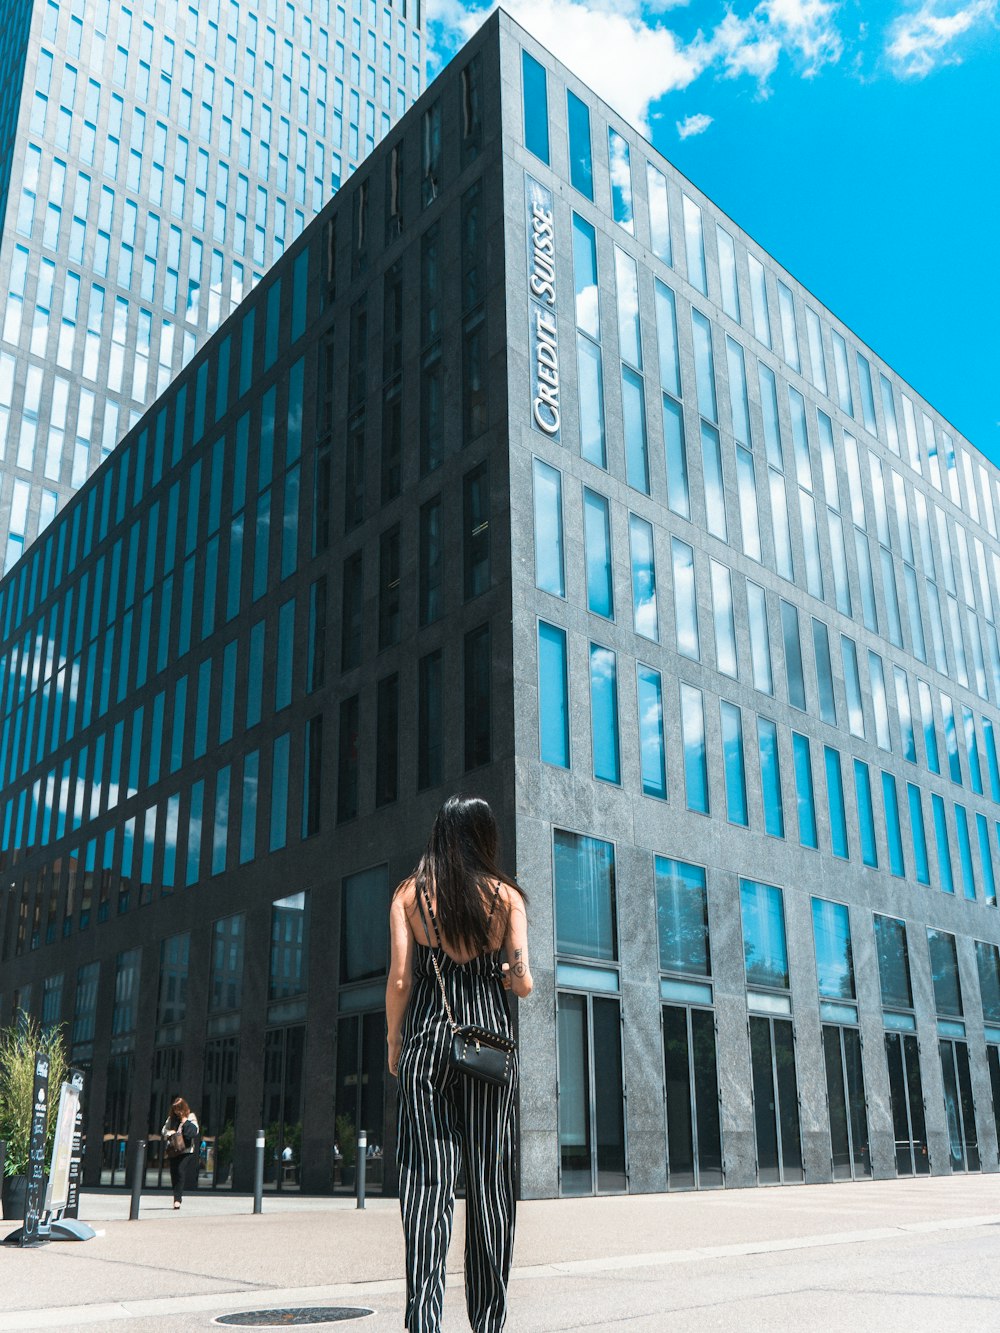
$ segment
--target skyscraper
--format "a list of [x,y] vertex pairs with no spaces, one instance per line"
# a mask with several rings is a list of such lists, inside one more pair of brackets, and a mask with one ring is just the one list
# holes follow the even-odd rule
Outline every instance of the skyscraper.
[[0,548],[7,569],[215,329],[422,90],[424,61],[421,0],[30,0],[9,0],[0,41],[4,78],[0,100],[0,293],[6,293],[0,349]]
[[996,1169],[1000,1110],[1000,474],[841,320],[503,12],[488,21],[0,583],[0,1013],[65,1023],[71,1058],[86,1070],[87,1181],[121,1184],[128,1141],[158,1130],[174,1090],[197,1101],[208,1146],[203,1185],[249,1184],[257,1127],[295,1159],[275,1188],[349,1189],[356,1129],[386,1151],[371,1162],[370,1187],[393,1189],[394,1089],[385,1070],[384,1011],[390,894],[416,862],[440,802],[457,789],[487,796],[501,821],[505,860],[527,890],[534,993],[519,1009],[521,1193],[527,1196],[741,1186]]

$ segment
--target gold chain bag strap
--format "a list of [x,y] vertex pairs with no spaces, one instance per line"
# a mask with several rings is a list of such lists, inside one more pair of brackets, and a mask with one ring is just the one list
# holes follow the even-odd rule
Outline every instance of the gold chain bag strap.
[[[431,941],[423,906],[418,895],[417,901],[430,949],[432,963],[441,993],[445,1011],[452,1033],[452,1043],[449,1058],[450,1065],[466,1076],[501,1087],[510,1086],[513,1070],[513,1056],[517,1046],[514,1040],[504,1034],[473,1025],[460,1025],[456,1020],[450,1004],[438,960]],[[422,884],[421,889],[427,900],[427,907],[440,948],[441,938],[426,888]]]

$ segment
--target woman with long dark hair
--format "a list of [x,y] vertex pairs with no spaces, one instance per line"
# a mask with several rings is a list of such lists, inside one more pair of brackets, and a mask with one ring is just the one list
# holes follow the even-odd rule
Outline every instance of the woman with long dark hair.
[[498,864],[499,828],[486,800],[455,795],[437,813],[426,849],[412,875],[396,888],[390,918],[392,954],[386,995],[389,1071],[399,1079],[398,1161],[407,1271],[406,1329],[411,1333],[440,1333],[457,1172],[464,1165],[466,1192],[465,1282],[468,1318],[475,1333],[499,1333],[507,1317],[507,1290],[514,1238],[514,1105],[517,1075],[515,1052],[510,1082],[499,1086],[462,1074],[450,1062],[452,1030],[442,994],[442,985],[456,1022],[509,1036],[511,1030],[505,989],[525,998],[531,990],[524,894]]
[[193,1188],[197,1182],[198,1144],[200,1133],[198,1121],[185,1099],[179,1095],[172,1101],[169,1114],[160,1133],[165,1146],[165,1155],[168,1161],[173,1192],[173,1206],[175,1210],[181,1207],[184,1190]]

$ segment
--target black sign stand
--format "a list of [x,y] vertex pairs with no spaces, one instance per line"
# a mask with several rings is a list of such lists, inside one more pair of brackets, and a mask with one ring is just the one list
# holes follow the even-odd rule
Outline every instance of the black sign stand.
[[48,1103],[49,1059],[42,1051],[36,1054],[31,1131],[30,1137],[25,1214],[23,1225],[5,1238],[5,1243],[18,1242],[21,1247],[35,1246],[46,1243],[46,1239],[40,1233],[40,1227],[44,1190],[46,1134]]

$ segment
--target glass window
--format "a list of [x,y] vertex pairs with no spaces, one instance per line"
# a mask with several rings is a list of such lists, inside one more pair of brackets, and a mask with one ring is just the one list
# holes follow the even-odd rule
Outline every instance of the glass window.
[[927,934],[936,1009],[939,1014],[957,1017],[963,1016],[963,1007],[957,960],[956,940],[953,934],[944,931],[928,929]]
[[584,494],[585,545],[587,580],[588,610],[613,620],[614,612],[609,503],[606,498],[585,488]]
[[789,976],[782,894],[780,888],[759,882],[740,879],[740,896],[747,985],[783,989],[789,989]]
[[984,1018],[987,1022],[1000,1022],[1000,950],[996,944],[977,940],[975,944]]
[[707,295],[707,282],[702,215],[701,207],[683,193],[683,214],[688,281],[703,295]]
[[647,442],[645,409],[642,377],[623,364],[622,369],[622,395],[624,426],[626,477],[629,485],[646,494],[650,494],[649,466]]
[[838,1000],[852,1000],[856,997],[849,913],[848,905],[814,897],[811,900],[815,951],[819,993],[821,997]]
[[465,769],[472,769],[490,761],[492,737],[490,680],[491,668],[491,645],[490,626],[486,624],[466,633],[464,643],[464,679]]
[[800,371],[800,365],[795,316],[793,294],[786,284],[778,279],[777,285],[781,326],[785,360],[794,371]]
[[570,177],[572,186],[589,199],[593,200],[593,174],[589,107],[571,91],[567,90],[567,110],[569,135]]
[[567,642],[565,631],[540,620],[538,625],[539,715],[540,753],[542,761],[566,768],[570,767]]
[[305,994],[307,988],[308,974],[308,892],[300,892],[272,902],[271,919],[268,997],[269,1003]]
[[400,532],[398,525],[383,533],[380,538],[379,585],[379,650],[398,642],[400,631]]
[[877,437],[877,429],[871,373],[869,362],[858,350],[855,354],[861,392],[863,419],[865,428],[872,435]]
[[222,873],[225,869],[227,852],[230,784],[230,766],[226,765],[218,772],[216,784],[216,797],[212,855],[212,875]]
[[877,654],[869,650],[868,654],[869,666],[869,676],[876,727],[876,737],[879,747],[888,751],[892,750],[889,722],[888,707],[882,658]]
[[853,417],[854,410],[849,371],[846,343],[841,334],[835,330],[831,330],[833,344],[839,406],[847,415]]
[[418,791],[440,784],[442,776],[443,742],[442,723],[443,700],[442,695],[442,654],[440,648],[420,658],[418,668]]
[[681,397],[681,385],[676,323],[676,303],[673,291],[658,279],[654,279],[654,287],[657,329],[660,379],[662,388],[676,397]]
[[913,1009],[913,1001],[905,922],[893,917],[875,914],[874,921],[876,947],[878,958],[882,1005],[892,1008]]
[[596,236],[593,226],[574,212],[573,217],[573,241],[575,296],[575,313],[577,328],[596,339],[600,339],[600,318]]
[[647,192],[650,226],[650,242],[653,253],[667,265],[672,265],[672,255],[670,234],[667,184],[664,175],[647,160],[646,167]]
[[590,682],[593,766],[595,778],[614,783],[620,783],[620,745],[619,740],[616,655],[611,650],[592,643],[590,647]]
[[662,799],[667,799],[667,790],[662,697],[662,686],[660,673],[639,663],[637,667],[637,690],[642,788],[645,795]]
[[672,538],[672,560],[675,613],[675,628],[678,653],[695,660],[700,660],[700,645],[698,624],[694,561],[694,553],[692,547],[676,538]]
[[842,654],[850,733],[860,739],[865,739],[865,730],[857,652],[855,642],[842,634],[841,638]]
[[558,952],[598,960],[613,961],[617,956],[615,865],[613,845],[609,842],[556,829],[553,834],[556,932],[556,948]]
[[828,392],[828,386],[823,348],[822,329],[819,317],[816,312],[807,306],[806,311],[807,330],[810,358],[810,374],[813,383],[825,396]]
[[845,859],[849,858],[849,848],[840,753],[827,745],[824,750],[826,779],[833,855]]
[[803,711],[807,710],[797,608],[780,598],[780,607],[788,693],[789,702],[794,707]]
[[747,584],[747,597],[752,671],[754,688],[773,696],[773,682],[765,589],[748,579]]
[[733,606],[731,573],[727,567],[712,559],[711,568],[717,663],[719,671],[733,678],[738,676],[736,637]]
[[526,51],[522,52],[523,100],[525,147],[544,163],[549,163],[549,137],[547,99],[547,84],[545,68]]
[[635,259],[616,246],[614,250],[615,262],[619,333],[619,349],[622,359],[640,371],[643,365],[642,358],[637,267]]
[[889,849],[890,870],[893,875],[903,878],[906,874],[900,822],[896,778],[892,775],[883,771],[882,778],[883,801],[885,810],[886,830]]
[[716,422],[718,417],[713,358],[711,326],[709,319],[697,309],[692,308],[692,321],[698,405],[700,413],[710,421]]
[[976,886],[967,813],[964,807],[956,804],[955,809],[956,828],[959,848],[959,858],[962,872],[963,890],[965,898],[972,901],[976,901]]
[[837,722],[836,703],[833,684],[832,665],[829,643],[829,634],[826,624],[813,617],[813,641],[820,701],[820,715],[823,721],[835,726]]
[[705,814],[709,814],[709,794],[703,697],[701,691],[681,681],[680,694],[682,742],[684,752],[686,796],[688,809]]
[[946,893],[955,893],[955,875],[952,871],[952,855],[951,842],[948,837],[948,822],[945,818],[944,802],[936,792],[931,792],[931,806],[935,820],[935,839],[937,846],[937,865],[941,878],[941,888]]
[[738,323],[741,319],[737,274],[735,245],[732,235],[722,227],[717,225],[717,244],[722,290],[722,303],[725,313]]
[[705,488],[707,523],[708,531],[724,542],[728,542],[728,530],[725,503],[725,491],[720,438],[717,429],[702,420],[701,428],[703,472]]
[[674,512],[685,518],[690,518],[690,500],[686,448],[684,433],[683,412],[680,404],[664,393],[662,399],[663,408],[662,417],[663,423],[668,494],[668,506]]
[[623,227],[630,234],[634,234],[634,215],[629,145],[626,140],[609,126],[609,160],[612,196],[612,212],[614,221]]
[[255,853],[256,824],[259,775],[259,751],[255,750],[244,756],[240,845],[240,863],[244,864],[254,859]]
[[946,745],[949,761],[949,768],[951,780],[957,784],[962,786],[962,772],[953,702],[950,697],[942,692],[939,697],[943,716]]
[[930,879],[926,837],[920,789],[913,784],[908,783],[907,788],[916,877],[919,883],[929,885]]
[[629,520],[634,630],[639,634],[654,641],[658,641],[658,627],[654,546],[652,524],[630,513]]
[[484,462],[463,478],[464,504],[464,593],[466,601],[487,591],[490,584],[490,504],[488,463]]
[[776,571],[783,577],[791,581],[795,580],[785,482],[783,475],[774,468],[769,468],[769,490],[771,505],[772,529]]
[[736,449],[737,471],[737,489],[739,504],[743,551],[749,557],[759,563],[763,561],[760,533],[755,466],[753,455],[748,450],[738,445]]
[[816,849],[818,844],[813,782],[809,738],[793,731],[792,735],[794,768],[795,770],[799,839],[802,846]]
[[877,869],[878,863],[869,765],[858,759],[854,759],[854,770],[857,810],[863,863],[867,866]]
[[387,866],[382,865],[344,877],[342,881],[340,984],[351,983],[382,976],[386,973],[388,958],[388,922],[390,897]]
[[988,905],[996,905],[996,881],[993,867],[989,836],[988,821],[984,815],[977,813],[976,817],[977,834],[984,879],[986,901]]
[[561,473],[536,458],[533,462],[534,503],[535,573],[536,587],[560,597],[565,596],[562,518]]
[[748,253],[748,262],[754,332],[757,339],[767,347],[771,348],[771,338],[765,276],[762,264],[752,253]]
[[937,774],[941,772],[932,698],[929,686],[924,682],[918,679],[917,684],[921,710],[922,725],[928,769],[932,772]]
[[580,419],[580,445],[581,457],[603,469],[607,468],[603,387],[602,355],[600,347],[583,334],[577,333],[577,364]]
[[741,345],[727,334],[726,341],[731,407],[731,420],[733,436],[738,443],[749,446],[751,442],[750,433],[750,423],[744,351]]
[[783,811],[781,777],[776,724],[768,718],[758,717],[757,725],[765,830],[770,836],[781,838],[785,837]]
[[739,707],[723,699],[721,706],[722,743],[726,784],[727,816],[730,823],[746,827],[748,823],[745,765],[743,742],[742,714]]
[[897,712],[899,720],[903,757],[910,762],[916,763],[916,749],[907,674],[900,666],[893,666]]
[[705,870],[701,867],[655,855],[654,868],[660,971],[701,976],[711,976],[711,964]]

